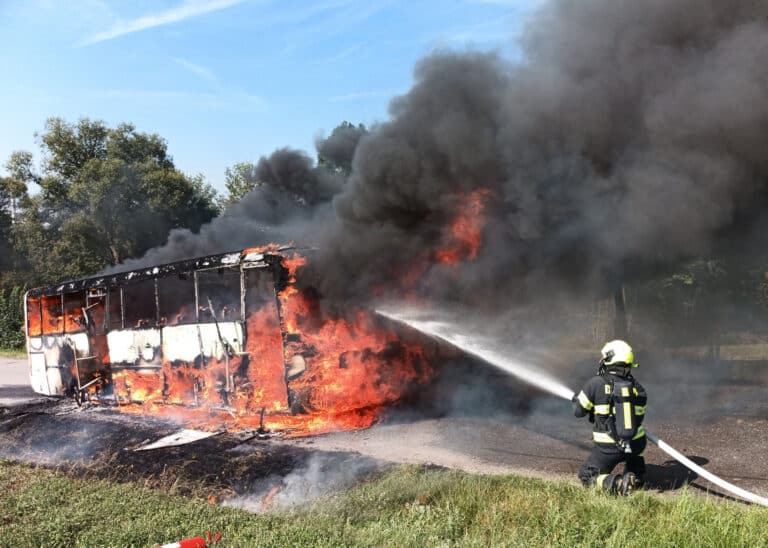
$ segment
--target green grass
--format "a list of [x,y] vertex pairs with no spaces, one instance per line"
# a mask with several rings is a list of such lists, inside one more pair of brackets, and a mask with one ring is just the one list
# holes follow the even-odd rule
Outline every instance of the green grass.
[[17,547],[38,546],[148,546],[202,534],[209,529],[224,532],[220,547],[251,546],[533,546],[768,546],[765,526],[768,509],[706,499],[687,492],[666,498],[640,492],[627,499],[615,498],[565,482],[548,482],[511,476],[479,476],[454,471],[428,470],[417,467],[398,467],[347,492],[320,500],[298,510],[258,515],[152,491],[137,485],[73,479],[54,471],[5,462],[0,467],[0,545]]
[[0,348],[0,358],[26,359],[27,354],[24,348],[19,349],[9,348]]

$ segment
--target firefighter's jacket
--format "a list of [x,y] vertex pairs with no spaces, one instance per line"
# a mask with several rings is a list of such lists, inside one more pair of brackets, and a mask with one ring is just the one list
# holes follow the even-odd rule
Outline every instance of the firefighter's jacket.
[[[577,396],[577,400],[574,404],[574,412],[577,417],[583,417],[589,414],[593,425],[593,439],[596,444],[608,446],[615,445],[617,440],[611,435],[610,418],[616,413],[610,406],[612,389],[611,380],[616,379],[625,380],[632,375],[622,376],[620,372],[610,369],[606,373],[592,377],[584,386]],[[641,384],[632,378],[635,391],[633,395],[634,412],[639,424],[638,431],[632,440],[638,440],[645,437],[645,431],[642,423],[645,413],[647,394]]]

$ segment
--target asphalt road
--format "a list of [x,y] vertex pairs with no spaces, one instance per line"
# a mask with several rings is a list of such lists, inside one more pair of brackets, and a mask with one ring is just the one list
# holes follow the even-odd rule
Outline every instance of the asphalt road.
[[[575,479],[577,470],[591,449],[589,423],[573,417],[569,402],[544,394],[534,393],[529,406],[518,412],[497,413],[456,406],[450,413],[428,417],[417,414],[392,413],[380,424],[368,430],[337,433],[300,439],[268,442],[295,447],[303,451],[343,451],[394,462],[427,463],[481,473],[521,473],[535,477]],[[736,376],[731,369],[716,377],[678,370],[646,375],[657,382],[643,382],[650,396],[646,424],[649,430],[712,472],[743,488],[768,497],[768,385],[765,372],[751,370],[745,379],[742,371]],[[697,478],[650,443],[646,453],[649,487],[661,490],[677,489],[687,481],[703,492],[713,487]],[[0,406],[12,406],[38,399],[29,387],[26,360],[0,359]],[[77,421],[88,421],[89,413],[78,414]]]
[[0,406],[14,406],[32,401],[38,397],[32,390],[30,386],[28,367],[28,363],[26,359],[18,359],[0,358]]

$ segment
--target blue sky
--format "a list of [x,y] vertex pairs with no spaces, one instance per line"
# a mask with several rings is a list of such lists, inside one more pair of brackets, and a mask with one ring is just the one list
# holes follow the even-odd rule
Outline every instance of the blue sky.
[[4,164],[12,150],[28,149],[40,156],[33,134],[42,130],[47,117],[59,116],[71,121],[86,116],[110,123],[133,122],[139,130],[163,135],[178,168],[190,174],[202,173],[213,186],[222,191],[225,168],[241,161],[253,161],[283,145],[303,149],[314,155],[314,138],[331,130],[343,120],[367,125],[386,119],[389,100],[410,88],[415,61],[435,50],[495,50],[512,59],[517,55],[516,39],[528,14],[542,0],[163,0],[0,0],[0,164]]

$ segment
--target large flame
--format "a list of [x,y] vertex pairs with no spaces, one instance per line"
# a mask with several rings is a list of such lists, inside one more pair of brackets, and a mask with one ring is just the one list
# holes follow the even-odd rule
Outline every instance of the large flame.
[[[134,364],[113,365],[111,377],[115,398],[124,412],[153,414],[177,419],[189,426],[211,430],[256,428],[296,435],[369,427],[388,405],[401,399],[413,387],[428,381],[434,372],[422,346],[404,341],[369,310],[350,311],[343,318],[326,316],[315,291],[296,282],[308,260],[297,252],[271,244],[241,251],[242,258],[257,253],[279,261],[280,275],[273,282],[276,291],[244,312],[244,345],[230,345],[221,334],[212,303],[196,312],[209,329],[214,322],[220,343],[218,352],[205,352],[200,338],[201,354],[191,362],[147,359],[143,357]],[[462,196],[457,214],[445,228],[440,247],[415,259],[400,273],[398,291],[411,300],[418,280],[434,263],[455,268],[463,261],[475,261],[481,245],[485,205],[490,193],[483,188]],[[28,300],[30,335],[81,330],[82,306],[57,296]],[[183,304],[179,310],[160,321],[156,328],[183,329],[195,315],[195,309]],[[107,364],[110,356],[105,337],[88,335],[91,348]],[[103,302],[90,312],[96,323],[104,321]],[[102,389],[105,384],[92,384],[88,391]],[[190,335],[189,345],[199,343]],[[155,351],[146,343],[150,355]]]
[[[490,190],[481,188],[458,196],[459,207],[451,222],[444,227],[436,250],[426,250],[412,261],[406,264],[394,265],[393,279],[397,280],[395,290],[399,299],[411,305],[417,305],[418,298],[416,294],[420,283],[425,277],[430,268],[436,265],[456,269],[463,261],[475,261],[482,245],[482,232],[485,225],[485,211],[486,203],[491,194]],[[391,288],[391,284],[383,284],[374,290],[376,296],[385,295]]]
[[[347,318],[333,318],[323,315],[316,297],[296,285],[296,274],[306,263],[306,259],[296,252],[282,258],[289,277],[285,287],[277,293],[275,300],[250,313],[247,319],[245,353],[229,356],[228,360],[211,360],[205,364],[165,363],[156,371],[125,369],[113,372],[115,390],[124,411],[148,413],[181,419],[185,424],[199,428],[262,428],[300,435],[344,429],[366,428],[371,425],[387,405],[402,398],[409,388],[430,378],[432,371],[420,346],[402,342],[397,334],[381,326],[371,313],[358,311]],[[242,252],[272,252],[275,248],[271,246]]]

